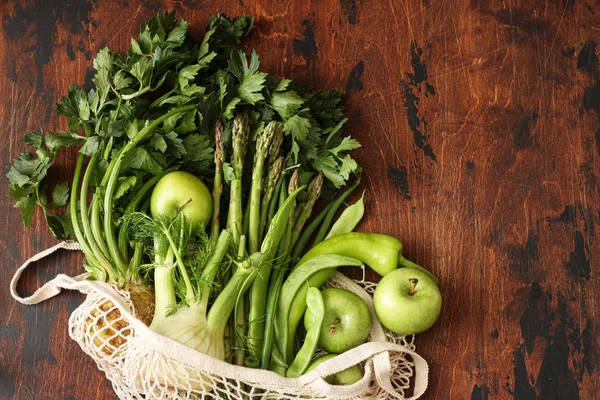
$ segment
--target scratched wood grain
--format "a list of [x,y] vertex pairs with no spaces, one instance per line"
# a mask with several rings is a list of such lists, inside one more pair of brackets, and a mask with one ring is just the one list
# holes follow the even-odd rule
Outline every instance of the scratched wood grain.
[[[366,170],[367,216],[360,230],[390,233],[404,241],[408,257],[432,270],[441,279],[444,304],[442,316],[433,329],[417,337],[418,351],[431,363],[428,399],[600,399],[600,294],[596,261],[600,251],[596,227],[599,221],[600,125],[600,68],[598,56],[600,9],[594,1],[399,0],[240,1],[68,1],[1,1],[0,58],[0,152],[3,165],[26,147],[17,139],[30,130],[66,128],[66,121],[53,115],[55,103],[72,82],[90,83],[92,58],[101,47],[124,50],[142,22],[161,9],[174,9],[191,24],[192,33],[201,36],[208,17],[215,12],[246,13],[257,18],[257,28],[247,43],[261,54],[262,67],[271,73],[306,82],[311,88],[342,88],[351,122],[347,130],[364,144],[356,155]],[[30,308],[12,301],[8,291],[9,277],[20,262],[54,243],[39,214],[26,231],[7,196],[6,180],[0,186],[0,255],[2,274],[0,293],[0,399],[113,399],[110,384],[67,335],[68,315],[83,299],[72,292]],[[80,273],[80,254],[60,254],[37,266],[24,278],[20,291],[29,293],[59,272]],[[74,154],[64,154],[52,175],[56,179],[67,180]]]

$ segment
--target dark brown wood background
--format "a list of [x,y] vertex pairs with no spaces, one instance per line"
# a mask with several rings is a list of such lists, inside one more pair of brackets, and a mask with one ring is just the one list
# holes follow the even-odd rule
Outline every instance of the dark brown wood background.
[[[342,88],[346,94],[350,133],[364,144],[356,154],[366,171],[367,217],[360,230],[396,234],[405,244],[408,257],[432,270],[441,280],[445,304],[439,323],[416,339],[418,351],[430,362],[430,386],[426,399],[600,399],[600,294],[595,257],[600,256],[597,228],[600,218],[600,70],[597,43],[600,38],[600,5],[592,0],[520,1],[399,0],[239,1],[29,1],[2,1],[0,39],[0,159],[4,165],[26,146],[17,139],[30,130],[66,128],[66,121],[55,116],[54,105],[70,84],[91,81],[91,59],[102,46],[124,51],[141,23],[161,9],[174,9],[191,24],[192,33],[201,36],[209,15],[218,12],[256,16],[257,27],[247,44],[258,49],[264,70],[305,82],[312,88]],[[0,187],[0,389],[0,399],[113,399],[110,384],[67,335],[68,314],[82,301],[82,295],[67,293],[38,306],[22,306],[9,297],[9,278],[22,261],[54,243],[39,214],[26,231],[7,194],[5,180]],[[59,272],[79,274],[81,255],[61,254],[34,267],[21,286],[28,293]],[[73,154],[66,154],[53,173],[65,181]]]

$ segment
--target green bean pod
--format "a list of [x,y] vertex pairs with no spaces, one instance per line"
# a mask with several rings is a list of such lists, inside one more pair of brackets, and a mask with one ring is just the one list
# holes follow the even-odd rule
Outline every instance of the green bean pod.
[[353,231],[362,219],[364,215],[364,195],[365,191],[363,191],[361,198],[355,203],[346,208],[339,217],[331,228],[325,239],[328,239],[335,236]]
[[282,266],[271,274],[268,293],[267,295],[266,310],[264,333],[264,339],[262,344],[261,357],[261,369],[269,369],[273,350],[274,321],[281,288],[287,269]]
[[325,315],[325,307],[323,297],[318,288],[310,287],[306,294],[306,302],[308,308],[314,316],[314,323],[309,330],[308,330],[302,346],[286,373],[286,377],[294,378],[304,374],[310,363],[316,349]]
[[[335,271],[335,268],[342,266],[363,266],[362,261],[358,259],[336,254],[323,254],[311,258],[292,271],[281,288],[280,297],[277,307],[277,312],[275,320],[275,342],[284,359],[288,363],[292,361],[293,351],[293,341],[298,323],[306,307],[306,293],[309,287],[320,287],[324,281],[317,285],[311,284],[312,276],[325,271],[330,275],[329,271]],[[302,302],[295,303],[295,299],[302,295]],[[300,318],[293,323],[299,312]]]

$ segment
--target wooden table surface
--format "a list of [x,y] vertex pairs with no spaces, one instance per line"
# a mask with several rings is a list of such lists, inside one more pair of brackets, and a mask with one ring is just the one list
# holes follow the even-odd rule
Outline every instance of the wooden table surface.
[[[592,0],[520,1],[460,0],[180,1],[1,1],[0,60],[0,155],[4,165],[26,147],[19,139],[26,131],[65,129],[67,120],[56,117],[53,106],[72,83],[91,82],[91,58],[104,46],[123,51],[141,23],[161,9],[173,9],[191,24],[192,34],[201,35],[209,16],[220,11],[232,16],[243,12],[256,17],[256,29],[247,43],[258,50],[264,71],[305,82],[312,88],[343,88],[349,117],[348,131],[364,145],[355,154],[366,170],[363,187],[368,190],[366,218],[359,229],[394,234],[405,243],[407,257],[432,270],[440,278],[445,303],[439,323],[416,339],[417,348],[430,364],[428,399],[600,399],[600,294],[595,257],[600,257],[600,205],[600,70],[597,43],[600,38],[600,7]],[[0,289],[0,399],[113,399],[111,385],[67,335],[68,314],[81,302],[84,296],[69,292],[37,306],[22,306],[9,296],[9,280],[16,267],[27,258],[55,243],[39,213],[26,231],[8,196],[6,179],[0,186],[0,255],[2,274]],[[29,293],[60,272],[80,274],[81,255],[63,253],[33,267],[20,285],[22,293]],[[73,153],[64,155],[52,175],[63,182],[69,175]]]

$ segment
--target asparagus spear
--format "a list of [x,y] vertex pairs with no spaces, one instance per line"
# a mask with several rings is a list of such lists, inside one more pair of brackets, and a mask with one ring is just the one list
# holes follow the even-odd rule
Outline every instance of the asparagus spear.
[[[250,308],[249,323],[248,346],[249,351],[255,359],[260,360],[264,337],[267,290],[272,267],[274,259],[269,261],[263,265],[253,283],[250,293]],[[288,194],[295,192],[299,187],[299,172],[296,170],[290,179],[288,187]],[[289,236],[289,223],[279,245],[286,249],[287,245],[286,241]],[[285,195],[285,187],[282,187],[283,194],[279,199],[280,203]],[[292,212],[289,218],[291,218]]]
[[215,148],[214,155],[215,171],[212,198],[213,207],[211,233],[211,240],[216,243],[219,235],[220,227],[220,200],[223,189],[223,171],[222,171],[225,154],[222,138],[223,132],[223,123],[218,119],[215,126]]
[[[240,241],[242,234],[243,213],[242,200],[242,178],[244,166],[244,162],[250,131],[249,116],[245,113],[238,113],[234,119],[232,129],[232,153],[231,164],[234,174],[234,178],[231,182],[230,193],[230,201],[228,213],[227,226],[231,231],[233,242],[237,248],[240,246]],[[234,356],[234,363],[238,365],[243,365],[245,356],[243,340],[244,336],[245,319],[244,302],[241,301],[234,315],[234,329],[231,330],[234,335],[234,346],[236,350]]]
[[284,134],[283,129],[283,124],[277,123],[273,138],[272,143],[269,150],[269,156],[268,161],[269,165],[273,165],[275,161],[279,156],[280,152],[280,148],[283,141]]
[[232,142],[233,152],[231,162],[235,178],[231,181],[230,201],[228,213],[228,220],[227,225],[233,235],[233,242],[237,247],[239,244],[240,238],[242,231],[242,220],[243,216],[242,205],[242,178],[247,145],[249,138],[250,129],[249,122],[249,116],[245,113],[240,113],[234,118],[232,130]]
[[[295,224],[296,220],[298,216],[298,207],[296,207],[296,200],[294,203],[294,211],[290,214],[289,218],[288,223],[286,234],[284,238],[284,247],[283,247],[286,251],[290,247],[291,233],[292,229]],[[299,171],[297,168],[292,175],[289,182],[288,187],[288,195],[296,190],[299,186]]]
[[256,150],[253,167],[252,180],[250,195],[247,207],[249,208],[248,240],[249,240],[249,253],[252,254],[259,250],[261,237],[259,232],[260,224],[261,193],[263,184],[263,173],[265,161],[271,143],[279,124],[275,121],[271,121],[256,140]]
[[279,157],[270,166],[266,182],[265,192],[262,199],[260,207],[260,221],[259,234],[263,236],[266,225],[269,206],[277,185],[278,180],[282,170],[283,162],[283,157]]
[[301,209],[300,214],[293,227],[290,240],[288,246],[288,253],[294,247],[299,237],[306,222],[310,216],[314,205],[320,196],[321,194],[323,183],[323,173],[321,171],[310,183],[307,190],[308,198]]

